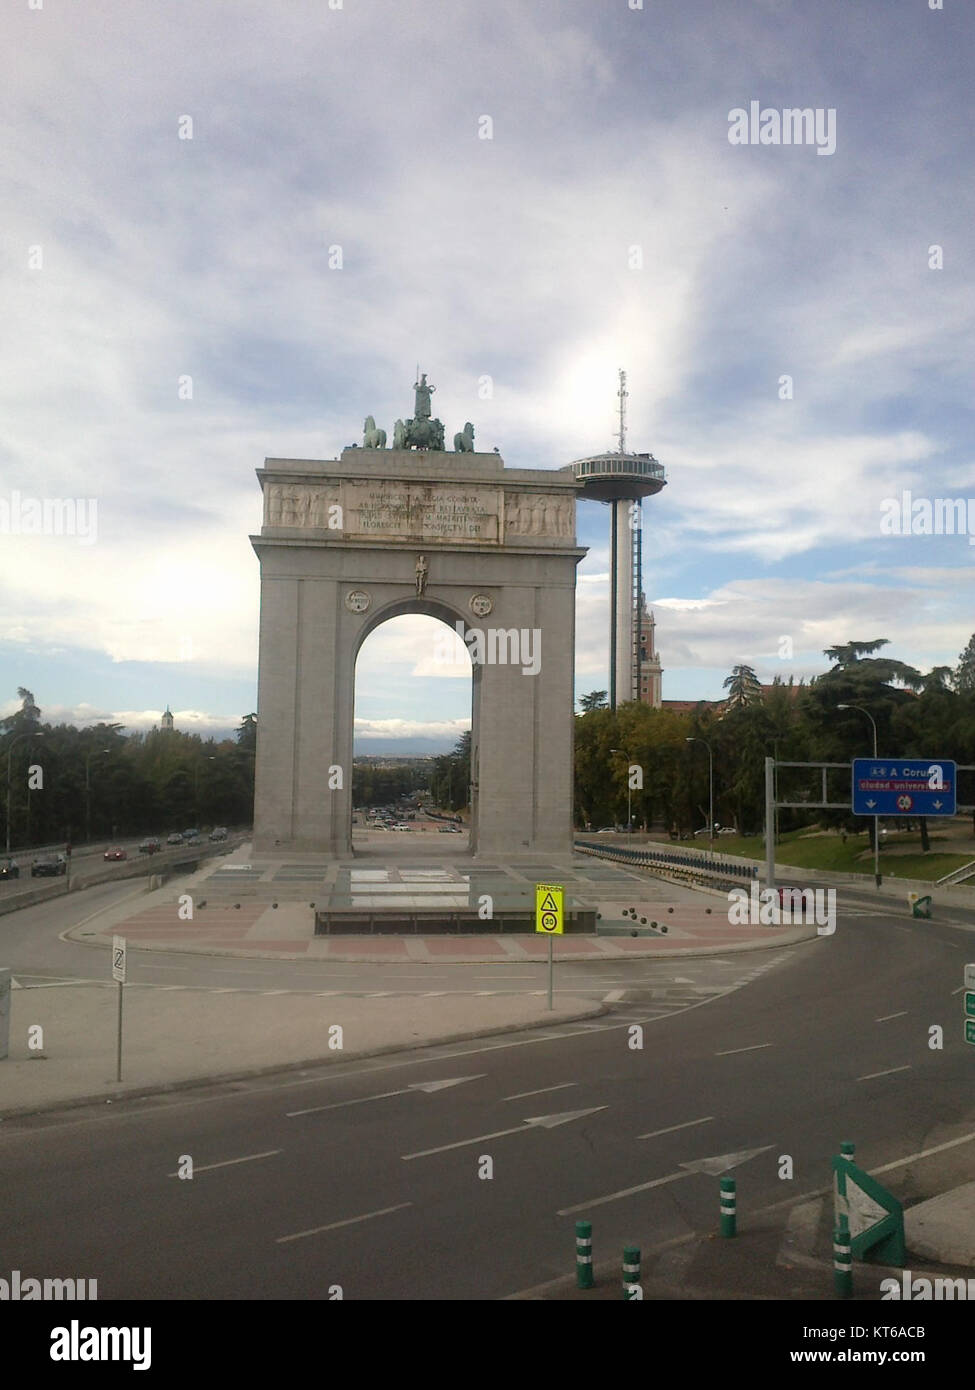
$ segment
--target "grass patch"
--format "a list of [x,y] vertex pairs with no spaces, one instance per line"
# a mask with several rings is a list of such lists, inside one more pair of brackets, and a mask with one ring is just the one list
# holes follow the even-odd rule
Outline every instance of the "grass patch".
[[[806,829],[782,835],[776,847],[776,863],[785,866],[848,873],[873,874],[873,867],[869,837],[865,835],[848,835],[845,844],[839,836],[811,836]],[[880,869],[884,877],[910,878],[933,881],[972,861],[974,852],[955,854],[937,852],[910,854],[885,854],[884,838],[889,838],[890,849],[920,842],[920,836],[913,835],[881,838]],[[723,836],[715,838],[715,852],[763,861],[766,854],[762,836]],[[707,842],[699,840],[694,848],[707,850]]]

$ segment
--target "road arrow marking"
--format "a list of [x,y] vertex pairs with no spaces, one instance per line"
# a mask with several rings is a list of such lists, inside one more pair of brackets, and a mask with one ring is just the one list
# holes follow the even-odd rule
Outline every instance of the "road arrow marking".
[[347,1107],[382,1099],[409,1094],[413,1089],[431,1093],[461,1084],[467,1081],[483,1078],[486,1074],[479,1075],[419,1083],[413,1083],[405,1088],[321,1106],[302,1109],[294,1112],[286,1112],[286,1117],[291,1118],[334,1109]]
[[744,1163],[757,1155],[774,1147],[772,1144],[727,1154],[680,1164],[680,1167],[690,1173],[702,1172],[712,1176],[717,1176]]
[[550,1129],[608,1108],[606,1105],[576,1111],[526,1118],[520,1125],[500,1131],[478,1136],[430,1149],[402,1156],[403,1162],[483,1142],[488,1140],[526,1132],[525,1125]]

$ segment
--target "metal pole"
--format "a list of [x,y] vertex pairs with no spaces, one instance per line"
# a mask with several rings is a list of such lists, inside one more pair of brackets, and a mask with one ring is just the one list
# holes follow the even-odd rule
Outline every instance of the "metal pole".
[[610,632],[610,709],[615,712],[617,705],[616,665],[617,653],[617,617],[616,612],[618,591],[617,570],[618,545],[617,530],[617,504],[614,500],[610,503],[611,511],[611,553],[610,557],[611,579],[610,612],[611,623]]
[[90,764],[91,754],[87,754],[85,761],[85,797],[86,801],[85,822],[85,835],[86,843],[90,844],[91,839],[90,824]]
[[707,743],[709,758],[709,854],[713,860],[713,841],[714,825],[713,802],[713,758],[710,743]]
[[123,983],[120,979],[118,983],[118,1018],[117,1041],[117,1082],[121,1082],[122,1078],[122,1032],[123,1010]]
[[553,958],[553,937],[549,933],[548,940],[548,997],[547,1006],[550,1011],[553,1007],[553,973],[554,969]]
[[775,889],[775,854],[774,831],[775,801],[774,788],[775,758],[765,757],[765,829],[766,851],[766,889]]

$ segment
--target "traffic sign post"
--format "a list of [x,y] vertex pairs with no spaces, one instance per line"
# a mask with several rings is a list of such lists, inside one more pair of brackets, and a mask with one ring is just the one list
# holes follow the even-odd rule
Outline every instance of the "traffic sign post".
[[117,936],[113,936],[112,951],[112,977],[118,984],[117,1045],[117,1083],[122,1081],[122,1054],[123,990],[126,979],[126,942],[124,938]]
[[955,816],[957,800],[957,766],[954,761],[913,758],[857,758],[852,760],[852,811],[855,816],[894,817],[916,816]]
[[548,1009],[553,1009],[553,982],[554,966],[552,936],[564,933],[564,889],[562,885],[541,883],[535,885],[536,932],[541,932],[549,937],[548,954]]

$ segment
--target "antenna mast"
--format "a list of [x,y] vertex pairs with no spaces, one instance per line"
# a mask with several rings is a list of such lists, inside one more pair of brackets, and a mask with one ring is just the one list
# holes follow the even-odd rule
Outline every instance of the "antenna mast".
[[625,440],[626,429],[625,412],[625,404],[628,394],[626,387],[626,372],[620,368],[619,373],[620,386],[618,391],[619,403],[619,429],[617,433],[620,443],[619,452],[622,456],[626,451]]

